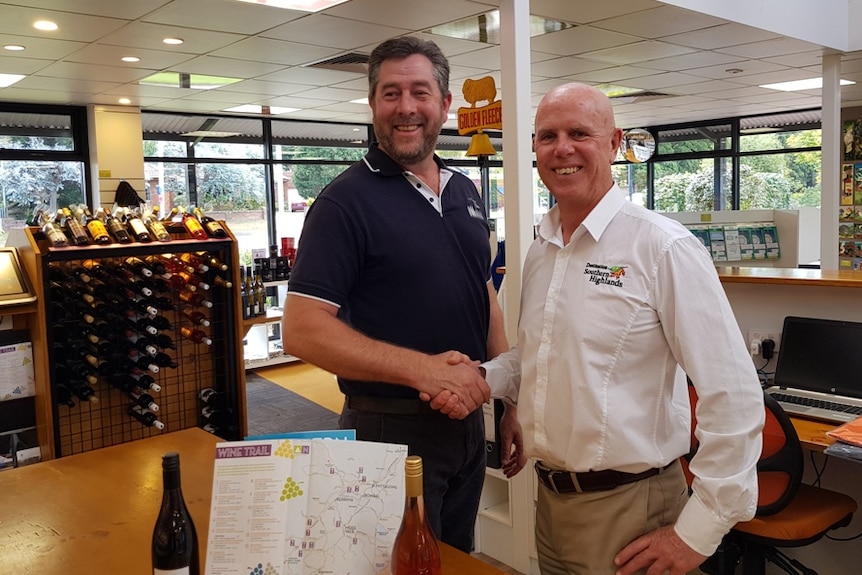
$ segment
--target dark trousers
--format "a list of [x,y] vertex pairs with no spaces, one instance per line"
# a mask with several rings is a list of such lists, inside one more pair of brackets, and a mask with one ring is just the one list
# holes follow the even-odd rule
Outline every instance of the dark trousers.
[[431,526],[438,539],[467,553],[471,552],[473,548],[475,522],[484,479],[486,460],[484,441],[484,423],[481,410],[476,410],[463,421],[453,420],[438,413],[424,412],[410,415],[388,414],[350,409],[345,404],[338,423],[342,429],[356,429],[356,440],[406,444],[410,455],[420,455],[423,460],[424,501]]

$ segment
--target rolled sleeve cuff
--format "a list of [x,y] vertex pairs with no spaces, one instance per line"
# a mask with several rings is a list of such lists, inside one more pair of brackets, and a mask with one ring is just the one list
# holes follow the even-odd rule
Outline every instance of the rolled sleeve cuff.
[[517,406],[518,396],[518,391],[515,385],[512,384],[513,375],[505,365],[501,365],[493,360],[492,360],[481,365],[485,370],[485,378],[491,390],[491,396],[503,399],[512,404]]
[[710,556],[716,551],[723,537],[732,527],[735,523],[728,523],[717,518],[713,512],[693,495],[686,504],[676,522],[674,529],[678,536],[691,548],[701,555]]

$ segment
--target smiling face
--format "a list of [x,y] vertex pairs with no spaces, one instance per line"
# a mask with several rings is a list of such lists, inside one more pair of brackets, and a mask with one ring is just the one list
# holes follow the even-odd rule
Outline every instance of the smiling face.
[[542,100],[537,108],[534,142],[538,173],[563,210],[570,206],[576,206],[579,211],[587,211],[596,205],[614,183],[610,167],[616,157],[623,131],[615,127],[611,103],[603,93],[592,87],[581,84],[568,84],[551,90]]
[[385,60],[380,66],[379,81],[370,103],[373,114],[373,124],[380,148],[402,166],[409,169],[431,160],[441,128],[446,120],[451,101],[451,95],[443,96],[435,77],[431,61],[423,55],[415,54],[406,58]]

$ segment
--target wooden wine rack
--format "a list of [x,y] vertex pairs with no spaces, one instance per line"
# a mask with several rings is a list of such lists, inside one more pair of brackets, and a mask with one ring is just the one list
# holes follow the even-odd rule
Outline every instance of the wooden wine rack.
[[[35,313],[28,322],[34,351],[37,431],[43,459],[56,458],[192,427],[203,427],[199,391],[211,387],[222,394],[232,413],[232,424],[227,432],[219,433],[226,440],[239,440],[247,434],[247,424],[242,340],[243,330],[239,302],[239,261],[236,239],[228,229],[228,238],[197,240],[189,237],[180,226],[169,226],[173,241],[59,248],[51,247],[38,227],[25,228],[21,236],[10,236],[8,244],[16,246],[38,296]],[[176,350],[165,350],[179,366],[163,368],[153,376],[162,389],[158,392],[149,391],[159,406],[157,418],[165,424],[165,428],[147,427],[127,414],[132,401],[123,391],[112,386],[102,378],[94,386],[99,402],[76,401],[74,408],[58,404],[56,394],[56,362],[52,356],[51,292],[47,289],[49,264],[66,264],[90,259],[120,262],[133,255],[142,258],[152,254],[194,252],[205,251],[230,266],[223,276],[234,284],[232,288],[213,286],[204,294],[214,305],[207,311],[211,325],[203,329],[212,340],[212,345],[197,344],[180,336],[179,327],[183,324],[177,292],[158,294],[172,299],[178,310],[159,312],[170,320],[175,330],[165,332],[173,338]]]

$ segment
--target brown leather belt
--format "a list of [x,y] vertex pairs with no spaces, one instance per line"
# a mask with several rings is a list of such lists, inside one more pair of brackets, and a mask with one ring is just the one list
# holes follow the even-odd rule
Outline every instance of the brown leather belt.
[[558,494],[610,490],[622,485],[642,480],[656,475],[667,469],[670,465],[660,468],[654,468],[638,473],[629,473],[612,470],[605,470],[576,473],[564,470],[558,470],[549,468],[540,461],[534,465],[539,479],[547,488]]
[[397,415],[440,415],[446,416],[430,407],[429,403],[417,399],[399,398],[392,398],[369,396],[351,395],[347,397],[347,407],[354,410]]

